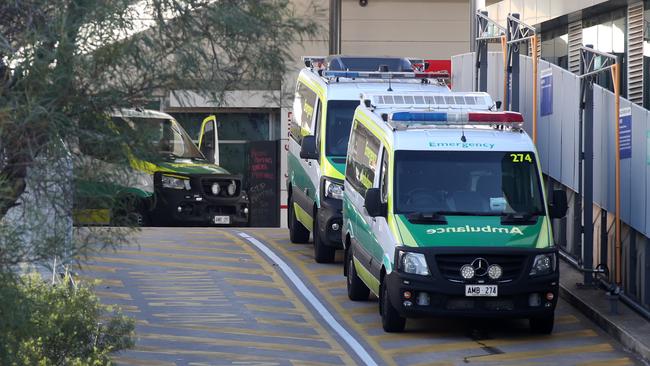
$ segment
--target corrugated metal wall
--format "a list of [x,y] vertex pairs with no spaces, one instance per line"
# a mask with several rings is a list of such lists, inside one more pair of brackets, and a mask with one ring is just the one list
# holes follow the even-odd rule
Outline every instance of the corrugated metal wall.
[[[579,79],[576,75],[546,61],[540,61],[539,66],[540,75],[546,69],[551,69],[553,82],[553,113],[547,116],[538,116],[538,152],[544,173],[575,191],[578,187],[579,89]],[[630,108],[632,113],[632,154],[631,158],[621,160],[621,219],[641,233],[650,236],[650,194],[646,194],[650,187],[650,153],[648,145],[650,126],[650,112],[621,97],[621,108]],[[594,203],[612,213],[615,207],[615,139],[614,94],[599,86],[594,86]],[[531,135],[532,107],[532,63],[530,57],[521,56],[520,97],[521,110],[526,122],[525,129]],[[473,53],[452,57],[453,81],[453,90],[470,91],[472,86]],[[501,53],[490,53],[489,58],[488,90],[496,100],[502,99],[503,89],[503,71]]]

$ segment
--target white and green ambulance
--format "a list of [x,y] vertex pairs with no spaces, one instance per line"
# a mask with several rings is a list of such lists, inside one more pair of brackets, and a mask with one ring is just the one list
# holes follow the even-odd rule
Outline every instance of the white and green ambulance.
[[[219,166],[219,155],[216,116],[208,116],[203,122],[197,147],[181,125],[170,115],[157,111],[138,109],[120,109],[107,114],[105,119],[96,121],[99,127],[116,135],[117,145],[111,145],[93,135],[81,136],[73,149],[76,174],[74,209],[76,224],[148,225],[191,225],[244,226],[248,224],[248,198],[243,186],[241,175],[233,174]],[[85,179],[82,171],[91,169],[99,171],[111,179],[100,181],[95,174]],[[141,151],[135,151],[127,141],[141,139]]]
[[378,296],[383,327],[387,332],[402,331],[408,317],[450,316],[529,318],[532,331],[543,333],[552,332],[558,292],[558,254],[551,231],[551,219],[564,216],[567,208],[566,197],[562,191],[553,191],[553,205],[547,205],[536,148],[522,128],[523,115],[513,112],[494,112],[494,102],[487,93],[450,93],[394,92],[364,94],[354,116],[347,157],[344,186],[342,235],[346,252],[345,269],[349,299],[366,300],[371,292]]
[[341,204],[345,164],[351,121],[361,93],[371,91],[402,91],[411,90],[444,93],[450,91],[444,82],[439,80],[443,75],[432,73],[414,72],[409,60],[404,58],[332,56],[326,58],[305,57],[306,67],[301,70],[297,81],[291,122],[288,153],[287,204],[288,224],[291,242],[306,243],[313,232],[314,256],[317,262],[333,262],[336,249],[342,248],[341,235]]

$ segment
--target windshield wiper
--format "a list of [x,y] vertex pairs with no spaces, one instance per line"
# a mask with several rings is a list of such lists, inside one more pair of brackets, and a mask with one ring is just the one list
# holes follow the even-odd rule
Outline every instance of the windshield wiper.
[[447,219],[439,212],[433,211],[431,212],[413,212],[406,215],[407,219],[412,223],[417,224],[447,224]]
[[501,224],[513,224],[532,225],[537,223],[537,217],[545,213],[538,211],[533,212],[526,212],[504,213],[501,214]]

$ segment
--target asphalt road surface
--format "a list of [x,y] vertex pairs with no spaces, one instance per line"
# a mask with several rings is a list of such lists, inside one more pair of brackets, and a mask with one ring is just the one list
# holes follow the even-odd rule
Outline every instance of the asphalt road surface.
[[334,264],[318,264],[313,261],[312,244],[291,244],[286,229],[146,228],[135,238],[133,245],[95,258],[81,270],[82,279],[100,279],[97,293],[103,302],[118,305],[137,321],[137,340],[135,349],[115,355],[114,360],[117,365],[306,365],[459,365],[464,364],[499,365],[633,365],[641,362],[562,299],[557,307],[555,332],[549,336],[531,335],[526,320],[420,319],[408,321],[406,333],[390,334],[382,331],[376,298],[361,303],[348,300],[342,269],[342,252]]

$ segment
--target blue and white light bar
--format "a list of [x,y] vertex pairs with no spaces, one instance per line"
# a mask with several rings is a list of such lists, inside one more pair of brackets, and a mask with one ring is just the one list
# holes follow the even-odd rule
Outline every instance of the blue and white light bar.
[[340,71],[327,70],[323,71],[323,77],[353,78],[380,79],[432,79],[449,78],[449,73],[445,71],[439,72],[391,72],[369,71]]
[[389,114],[389,122],[397,123],[401,125],[498,125],[507,125],[511,127],[521,127],[523,123],[523,117],[520,113],[508,111],[502,112],[486,112],[452,111],[448,112],[434,111],[400,111]]

